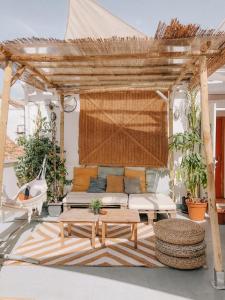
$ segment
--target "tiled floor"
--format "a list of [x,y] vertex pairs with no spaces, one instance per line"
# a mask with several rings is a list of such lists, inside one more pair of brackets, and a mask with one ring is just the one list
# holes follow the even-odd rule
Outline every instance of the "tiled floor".
[[[89,299],[108,300],[127,299],[131,300],[136,299],[148,299],[157,300],[172,299],[176,300],[180,299],[207,300],[217,299],[220,300],[225,299],[225,291],[219,291],[212,288],[210,281],[213,275],[213,263],[212,248],[209,223],[205,222],[206,231],[208,268],[194,271],[180,271],[167,268],[161,269],[133,268],[118,268],[114,267],[110,268],[79,267],[65,267],[59,268],[35,266],[29,267],[2,267],[0,274],[0,297],[15,297],[28,298],[42,300],[64,300],[75,299],[84,300]],[[225,226],[220,226],[221,231],[223,254],[225,259]],[[28,232],[26,229],[17,243],[19,243],[26,238]],[[36,225],[32,224],[30,230]]]

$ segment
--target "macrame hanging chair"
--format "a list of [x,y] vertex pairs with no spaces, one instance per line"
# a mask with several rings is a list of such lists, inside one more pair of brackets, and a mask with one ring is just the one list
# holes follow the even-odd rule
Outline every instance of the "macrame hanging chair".
[[[30,222],[33,213],[36,212],[39,216],[41,213],[43,204],[47,199],[47,188],[48,190],[47,183],[45,178],[46,172],[46,167],[47,157],[45,156],[43,161],[42,166],[38,175],[34,180],[23,185],[19,190],[15,196],[11,199],[6,195],[5,188],[3,191],[3,206],[13,207],[15,208],[26,209],[28,214],[28,221]],[[28,199],[24,200],[20,200],[19,197],[22,194],[26,194],[27,188],[29,191],[29,195]]]

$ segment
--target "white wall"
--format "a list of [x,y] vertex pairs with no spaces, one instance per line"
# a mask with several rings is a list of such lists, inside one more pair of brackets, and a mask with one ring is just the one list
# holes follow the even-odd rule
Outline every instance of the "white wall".
[[7,194],[10,197],[8,198],[13,198],[16,194],[19,188],[18,189],[17,183],[17,179],[15,174],[14,167],[12,164],[4,164],[3,181],[3,185]]
[[64,113],[65,123],[65,128],[64,126],[65,132],[65,141],[64,139],[66,154],[66,164],[68,172],[68,178],[72,179],[73,177],[73,170],[74,166],[79,165],[79,153],[78,149],[79,133],[79,121],[80,103],[78,103],[78,105],[75,111],[71,113]]
[[20,125],[24,125],[24,109],[22,108],[16,108],[10,105],[9,110],[8,116],[7,131],[7,135],[11,140],[16,141],[18,137],[17,130],[17,126]]
[[[184,132],[187,128],[187,120],[185,110],[186,112],[186,96],[184,92],[181,92],[177,91],[174,96],[174,113],[177,109],[180,113],[180,117],[176,120],[174,118],[173,130],[173,134]],[[186,190],[183,184],[176,179],[178,178],[175,178],[175,198],[177,203],[181,203],[181,198],[186,194]],[[181,161],[181,153],[175,153],[174,156],[174,160],[175,172],[179,166],[179,165]]]

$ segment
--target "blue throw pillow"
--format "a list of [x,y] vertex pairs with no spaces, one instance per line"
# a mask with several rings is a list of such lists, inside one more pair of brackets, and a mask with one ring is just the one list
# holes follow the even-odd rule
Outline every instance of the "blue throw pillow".
[[90,180],[89,188],[88,188],[87,192],[90,193],[104,193],[106,190],[107,179],[105,178],[100,178],[102,177],[95,178],[91,177]]

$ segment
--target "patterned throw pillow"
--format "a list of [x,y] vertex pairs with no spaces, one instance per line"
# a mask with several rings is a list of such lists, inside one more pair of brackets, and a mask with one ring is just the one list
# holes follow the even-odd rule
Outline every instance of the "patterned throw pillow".
[[123,176],[109,175],[107,177],[107,192],[110,193],[123,193],[124,191],[124,178]]
[[124,180],[125,189],[125,193],[130,194],[137,194],[141,193],[141,189],[140,178],[136,177],[138,178],[132,177],[134,178],[125,177]]
[[89,187],[87,191],[89,193],[104,193],[106,190],[106,179],[104,178],[99,178],[101,177],[95,178],[91,177],[90,179],[90,183]]

